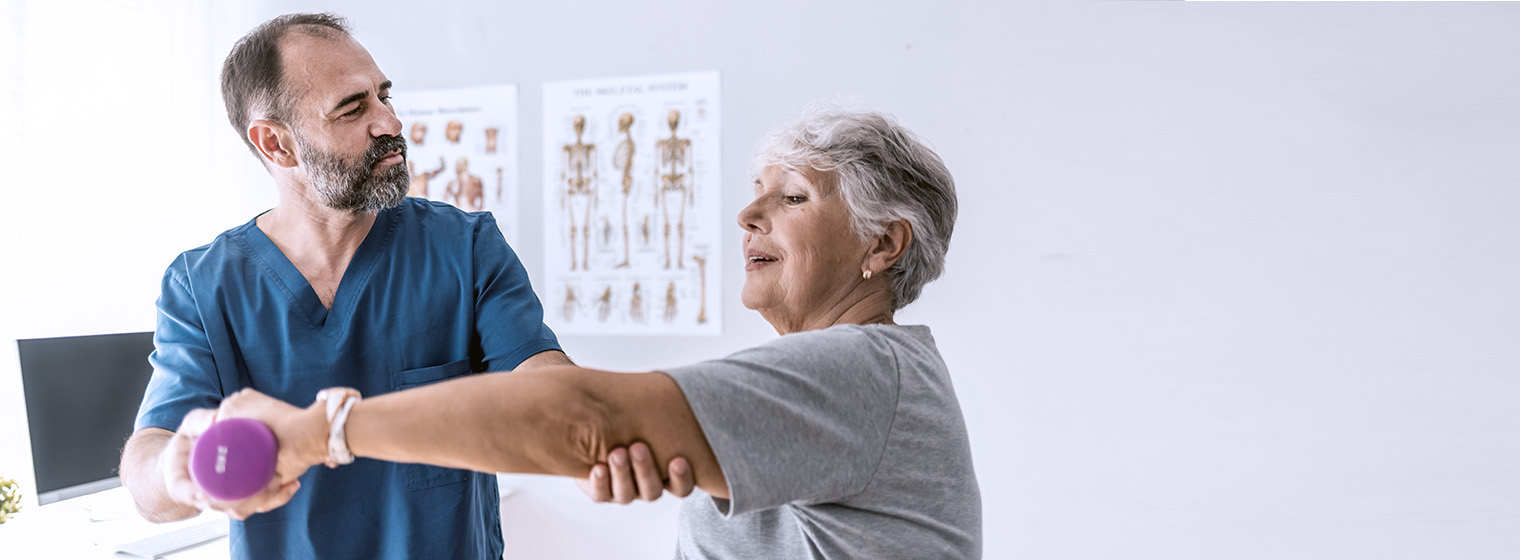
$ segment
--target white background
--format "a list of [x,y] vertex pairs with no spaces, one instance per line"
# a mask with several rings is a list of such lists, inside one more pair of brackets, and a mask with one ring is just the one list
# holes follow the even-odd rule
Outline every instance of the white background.
[[[1520,32],[1520,6],[1507,3],[1267,3],[1051,2],[986,5],[953,2],[571,3],[258,2],[220,3],[73,0],[6,4],[0,86],[8,190],[0,219],[5,268],[0,328],[3,339],[150,329],[159,276],[171,258],[273,204],[272,187],[224,122],[213,76],[232,41],[259,21],[288,10],[341,9],[399,89],[514,83],[522,89],[522,138],[541,138],[540,86],[544,81],[714,69],[723,72],[725,216],[733,217],[747,200],[748,155],[761,134],[814,101],[845,95],[895,114],[935,146],[959,181],[961,212],[945,275],[898,319],[933,326],[962,398],[983,493],[987,558],[1326,559],[1514,558],[1520,543],[1520,213]],[[738,304],[738,260],[724,274],[724,334],[721,338],[564,337],[571,355],[590,366],[641,370],[718,356],[774,337],[768,325]],[[645,558],[667,557],[673,531],[630,525],[661,505],[595,517],[553,519],[587,526],[563,541],[608,541]],[[6,342],[0,360],[0,474],[29,479],[14,347]],[[524,141],[520,184],[541,184],[540,147]],[[542,259],[537,242],[517,246],[535,275]],[[524,557],[556,557],[554,549],[513,549]],[[540,194],[525,192],[521,208],[541,208]],[[536,231],[539,217],[523,215],[523,232]]]

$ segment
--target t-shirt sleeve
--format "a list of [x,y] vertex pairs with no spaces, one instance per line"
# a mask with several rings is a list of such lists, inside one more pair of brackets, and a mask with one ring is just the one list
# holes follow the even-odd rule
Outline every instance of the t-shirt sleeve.
[[135,422],[134,431],[149,427],[156,427],[172,431],[177,430],[185,415],[195,408],[215,408],[223,397],[210,344],[192,293],[184,279],[177,274],[175,268],[181,265],[181,260],[163,276],[160,298],[157,303],[157,320],[154,336],[155,351],[149,356],[153,371]]
[[731,498],[713,500],[721,512],[728,516],[778,507],[789,503],[810,504],[834,502],[863,491],[870,482],[883,455],[897,403],[900,380],[895,358],[887,343],[855,328],[794,334],[722,359],[666,370],[682,390],[726,477]]
[[542,305],[532,288],[529,276],[514,251],[510,248],[492,216],[486,212],[476,226],[473,253],[476,324],[485,371],[500,371],[513,369],[526,359],[539,352],[561,349],[556,336],[544,323]]

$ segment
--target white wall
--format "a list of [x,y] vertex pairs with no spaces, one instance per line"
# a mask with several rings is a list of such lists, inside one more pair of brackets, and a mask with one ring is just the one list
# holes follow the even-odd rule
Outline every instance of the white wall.
[[4,263],[0,281],[0,475],[18,480],[32,504],[35,499],[15,339],[153,330],[154,305],[163,271],[178,252],[206,243],[220,231],[247,219],[255,209],[273,204],[273,197],[248,186],[259,165],[249,156],[236,153],[237,144],[221,108],[216,77],[227,47],[207,40],[214,30],[203,3],[192,0],[9,0],[4,4],[0,64],[0,129],[7,182],[5,203],[0,205],[0,262]]
[[[537,230],[541,89],[547,80],[717,69],[723,78],[725,214],[732,217],[744,203],[746,159],[758,136],[811,101],[847,96],[893,113],[936,146],[959,181],[962,209],[946,275],[898,319],[933,326],[962,397],[983,491],[987,558],[1505,558],[1520,550],[1520,406],[1520,264],[1511,240],[1520,239],[1519,75],[1520,9],[1511,4],[1039,3],[1008,5],[787,1],[731,6],[702,3],[274,2],[212,7],[198,30],[212,46],[194,68],[214,65],[247,27],[284,11],[330,9],[346,13],[381,66],[402,90],[516,82],[521,88],[523,231]],[[215,117],[214,144],[156,124],[171,114],[155,90],[130,111],[80,122],[125,169],[134,197],[44,165],[7,209],[6,262],[26,263],[7,283],[5,327],[17,337],[149,328],[157,278],[169,258],[269,205],[261,173],[223,126],[212,84],[183,98]],[[774,337],[762,320],[736,303],[740,276],[731,268],[724,278],[725,334],[719,338],[564,337],[570,354],[587,365],[639,369],[711,358]],[[50,136],[47,114],[28,107],[24,161],[70,162],[92,152],[74,134]],[[643,550],[670,542],[616,522],[616,515],[586,520],[593,535]],[[177,173],[178,153],[209,149],[209,165]],[[14,358],[1,355],[0,390],[14,396]],[[539,245],[518,246],[531,271],[541,260]],[[144,231],[122,231],[123,218],[143,218]],[[0,473],[25,461],[7,452]],[[121,133],[157,135],[147,145]],[[95,72],[68,78],[94,84]]]

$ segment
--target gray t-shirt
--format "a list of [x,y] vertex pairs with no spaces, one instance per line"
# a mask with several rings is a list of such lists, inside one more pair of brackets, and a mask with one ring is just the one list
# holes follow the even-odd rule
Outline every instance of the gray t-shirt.
[[722,359],[666,370],[681,388],[727,478],[731,499],[718,499],[699,492],[685,500],[680,511],[676,558],[807,558],[811,559],[980,558],[982,546],[981,503],[964,422],[947,370],[927,326],[841,325],[824,330],[791,334]]

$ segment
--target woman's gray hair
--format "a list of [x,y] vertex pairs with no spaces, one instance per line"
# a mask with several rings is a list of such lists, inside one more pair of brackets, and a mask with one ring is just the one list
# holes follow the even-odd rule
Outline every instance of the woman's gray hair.
[[911,227],[912,239],[901,258],[885,272],[890,275],[893,311],[916,300],[923,286],[941,275],[957,213],[957,201],[953,178],[938,155],[889,115],[872,111],[828,107],[809,109],[798,121],[768,133],[757,152],[750,175],[756,176],[762,168],[774,165],[793,171],[812,170],[832,175],[851,215],[851,230],[864,241],[884,234],[889,222],[905,219]]

